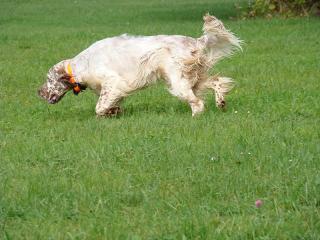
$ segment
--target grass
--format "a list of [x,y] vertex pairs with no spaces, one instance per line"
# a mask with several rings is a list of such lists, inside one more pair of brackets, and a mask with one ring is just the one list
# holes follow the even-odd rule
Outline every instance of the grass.
[[[232,21],[228,17],[234,15],[233,1],[212,0],[190,1],[120,1],[116,3],[105,1],[40,1],[2,1],[0,13],[0,239],[320,239],[320,213],[319,132],[320,20],[314,18]],[[115,119],[95,119],[94,109],[97,98],[90,90],[77,97],[69,93],[58,105],[50,106],[37,97],[36,90],[44,82],[47,69],[62,59],[72,57],[98,39],[127,32],[138,35],[171,34],[200,36],[202,23],[201,15],[208,11],[221,17],[229,28],[245,41],[243,52],[218,64],[214,71],[235,78],[239,85],[228,98],[228,110],[224,113],[215,108],[212,95],[207,96],[206,112],[197,118],[191,118],[191,112],[187,105],[168,94],[164,86],[160,84],[131,96],[123,102],[124,114]],[[258,209],[253,206],[256,199],[263,199],[264,205]]]

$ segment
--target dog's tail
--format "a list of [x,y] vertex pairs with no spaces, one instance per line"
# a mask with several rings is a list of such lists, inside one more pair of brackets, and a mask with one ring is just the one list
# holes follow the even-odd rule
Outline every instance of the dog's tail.
[[230,56],[236,50],[242,50],[241,45],[242,41],[238,38],[230,31],[225,28],[222,22],[215,17],[208,14],[203,17],[204,23],[203,29],[204,35],[197,40],[201,43],[202,48],[210,63],[213,64],[220,60],[222,58]]

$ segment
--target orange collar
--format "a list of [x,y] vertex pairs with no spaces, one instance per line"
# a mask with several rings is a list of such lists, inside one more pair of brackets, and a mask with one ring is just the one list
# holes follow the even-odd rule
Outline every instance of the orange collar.
[[69,81],[73,86],[73,91],[75,95],[76,93],[76,95],[81,92],[82,89],[81,88],[80,84],[76,82],[74,77],[72,69],[70,64],[69,62],[67,67],[68,75],[70,76],[70,80]]

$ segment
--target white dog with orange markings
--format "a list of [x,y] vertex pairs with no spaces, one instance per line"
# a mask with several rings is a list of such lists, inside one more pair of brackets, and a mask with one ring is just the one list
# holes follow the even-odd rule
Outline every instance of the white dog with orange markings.
[[70,90],[77,94],[87,87],[93,90],[100,96],[96,106],[96,115],[101,116],[108,116],[117,114],[120,110],[119,104],[122,99],[137,90],[145,87],[159,79],[165,81],[171,93],[181,99],[189,103],[193,116],[200,113],[204,110],[204,103],[201,97],[204,90],[209,89],[215,92],[216,106],[222,109],[225,105],[225,96],[233,86],[233,82],[230,78],[217,76],[209,76],[208,70],[222,58],[229,56],[237,49],[241,49],[241,41],[231,32],[225,28],[221,21],[213,16],[205,15],[203,29],[204,35],[199,38],[175,35],[141,36],[133,36],[123,35],[104,39],[95,43],[72,59],[64,60],[53,66],[49,71],[46,82],[39,91],[40,96],[52,104],[56,103]]

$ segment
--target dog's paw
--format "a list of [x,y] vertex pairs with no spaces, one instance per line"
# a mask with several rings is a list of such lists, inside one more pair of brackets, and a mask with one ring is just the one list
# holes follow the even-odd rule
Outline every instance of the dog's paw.
[[226,101],[224,100],[220,100],[222,101],[217,101],[216,104],[217,107],[221,109],[225,109],[226,107]]
[[109,109],[103,114],[97,114],[96,117],[99,118],[104,118],[108,117],[108,118],[117,116],[118,115],[121,113],[122,113],[122,112],[121,108],[117,106],[118,107],[114,107]]
[[215,91],[215,100],[216,106],[217,108],[225,110],[226,108],[226,103],[224,94],[218,91]]
[[196,117],[194,116],[198,115],[204,111],[204,102],[201,100],[197,100],[199,101],[189,104],[191,105],[192,113],[192,117]]
[[122,111],[120,107],[114,107],[110,109],[106,112],[106,115],[110,116],[108,117],[113,117],[118,115],[118,114],[122,113]]

